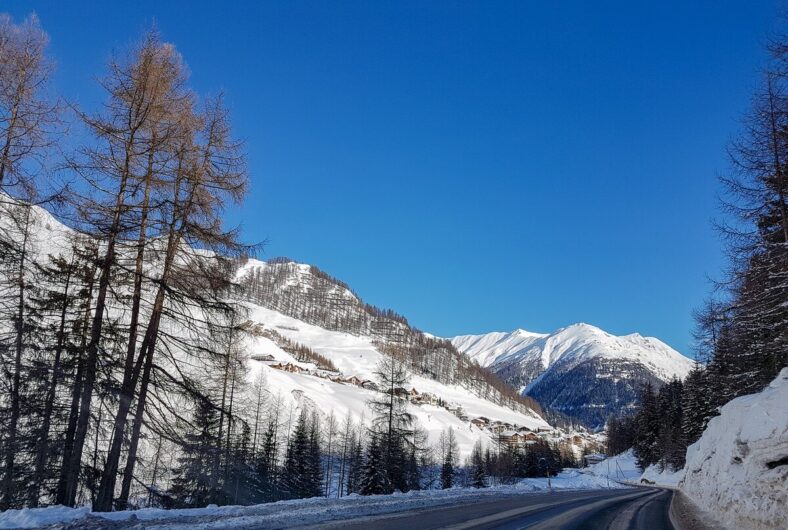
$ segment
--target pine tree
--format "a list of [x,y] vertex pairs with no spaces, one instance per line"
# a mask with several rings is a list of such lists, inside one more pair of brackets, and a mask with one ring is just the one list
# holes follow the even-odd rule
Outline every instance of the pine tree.
[[384,468],[388,477],[388,481],[395,490],[408,491],[408,483],[405,473],[407,456],[413,433],[412,427],[413,417],[408,410],[408,404],[405,387],[409,381],[408,373],[405,365],[402,361],[390,356],[383,356],[378,364],[375,374],[383,396],[369,401],[369,405],[374,414],[373,424],[379,433],[383,436],[381,440],[384,459]]
[[697,363],[690,372],[684,382],[684,391],[682,399],[683,416],[682,421],[682,430],[688,445],[697,441],[702,434],[708,422],[715,413],[711,405],[712,390],[708,383],[708,373]]
[[302,411],[297,421],[296,426],[288,444],[286,456],[281,478],[281,487],[283,495],[291,499],[313,497],[321,495],[319,442],[316,437],[315,422],[310,422],[306,411]]
[[658,461],[658,450],[657,445],[659,436],[660,424],[660,412],[658,408],[656,396],[654,392],[653,387],[650,383],[646,383],[641,391],[640,405],[640,409],[636,417],[637,434],[635,440],[634,451],[638,465],[642,470]]
[[385,440],[385,435],[375,432],[371,432],[359,487],[359,494],[364,495],[389,494],[394,491],[392,486],[389,480],[389,476],[386,468],[386,462],[384,448],[381,443],[381,439]]
[[178,466],[174,471],[174,476],[171,494],[180,507],[198,507],[217,502],[221,497],[219,477],[215,475],[216,469],[214,462],[219,458],[217,442],[217,430],[218,420],[216,408],[206,399],[198,401],[193,421],[194,430],[185,437],[184,443],[181,454],[178,459]]
[[454,486],[454,482],[455,466],[458,453],[458,448],[455,435],[453,430],[450,426],[445,433],[445,445],[443,453],[443,457],[441,471],[441,485],[442,489],[448,489]]
[[487,475],[485,462],[482,449],[481,441],[477,441],[474,446],[470,461],[472,477],[472,487],[479,488],[487,487]]
[[254,486],[256,493],[255,502],[269,502],[278,500],[277,485],[277,472],[276,474],[277,463],[276,459],[278,451],[276,434],[277,430],[276,417],[269,421],[267,429],[263,435],[262,449],[258,452],[255,461]]

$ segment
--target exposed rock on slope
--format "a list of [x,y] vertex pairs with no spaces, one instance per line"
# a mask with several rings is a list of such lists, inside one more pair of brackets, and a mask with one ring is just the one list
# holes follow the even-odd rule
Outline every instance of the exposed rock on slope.
[[658,385],[675,377],[684,378],[692,366],[691,361],[657,339],[636,334],[615,336],[589,324],[574,324],[550,334],[534,333],[519,329],[509,333],[498,332],[481,335],[468,335],[455,337],[451,340],[455,347],[547,407],[561,412],[592,427],[601,427],[611,414],[620,414],[635,403],[639,386],[646,382]]

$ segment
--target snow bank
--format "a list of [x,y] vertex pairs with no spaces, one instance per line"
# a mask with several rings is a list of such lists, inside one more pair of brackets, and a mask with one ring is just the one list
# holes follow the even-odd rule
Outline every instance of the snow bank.
[[[155,528],[194,530],[199,529],[249,528],[263,523],[267,526],[304,526],[332,520],[358,517],[477,501],[492,497],[525,494],[542,494],[548,492],[548,482],[546,478],[529,478],[512,485],[480,489],[466,488],[456,488],[445,490],[414,491],[403,494],[368,496],[351,495],[340,499],[313,498],[279,502],[252,506],[210,506],[203,508],[166,510],[154,508],[106,513],[90,513],[88,508],[66,508],[61,506],[0,512],[0,529],[21,528],[32,528],[55,524],[72,523],[84,518],[99,520],[125,521],[135,518],[140,521],[155,521]],[[566,470],[550,480],[550,487],[554,490],[579,490],[617,488],[626,487],[607,479],[582,473],[576,470]],[[85,519],[86,527],[96,528],[102,525],[90,524]]]
[[698,442],[689,447],[687,453],[686,475],[680,487],[700,508],[712,513],[730,528],[764,529],[785,528],[788,520],[788,367],[764,391],[732,400],[721,408],[721,415],[712,419]]
[[631,449],[625,452],[584,468],[582,472],[588,474],[619,482],[630,483],[639,483],[641,476],[641,472],[637,466],[635,457]]
[[677,487],[678,483],[684,478],[684,469],[675,472],[668,470],[660,471],[658,466],[654,465],[650,466],[643,472],[638,468],[636,459],[631,448],[624,453],[609,458],[603,461],[585,468],[580,471],[587,474],[627,484],[640,484],[643,479],[654,485],[669,487]]
[[60,524],[69,523],[85,516],[91,511],[88,507],[74,508],[69,508],[62,506],[52,506],[44,508],[36,508],[14,509],[0,512],[0,529],[25,528],[33,528],[55,524]]
[[546,490],[550,487],[555,490],[599,489],[615,489],[626,488],[627,486],[606,477],[583,472],[579,470],[569,469],[561,472],[555,477],[551,478],[549,487],[547,478],[532,478],[524,479],[516,485],[517,487],[534,491],[541,491]]
[[685,469],[683,468],[677,471],[672,471],[667,468],[661,472],[658,465],[651,465],[643,473],[640,480],[644,479],[655,485],[676,488],[685,475]]

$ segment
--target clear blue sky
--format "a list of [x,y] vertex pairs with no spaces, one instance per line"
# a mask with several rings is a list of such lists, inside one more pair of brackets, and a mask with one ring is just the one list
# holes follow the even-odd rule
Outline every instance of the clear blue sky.
[[708,292],[707,274],[715,275],[724,263],[710,220],[716,213],[717,175],[726,169],[725,144],[735,134],[766,56],[761,45],[776,23],[777,1],[575,2],[361,2],[175,2],[14,2],[0,5],[17,19],[34,10],[51,36],[51,52],[58,64],[56,88],[88,108],[99,94],[93,82],[113,50],[123,50],[155,20],[165,39],[175,43],[191,68],[193,85],[202,92],[227,91],[238,135],[245,140],[253,186],[245,207],[231,218],[242,223],[247,240],[270,239],[264,257],[284,255],[316,265],[348,282],[369,302],[402,312],[418,327],[442,335],[523,328],[545,332],[581,320],[618,334],[636,331],[658,337],[688,354],[693,310]]

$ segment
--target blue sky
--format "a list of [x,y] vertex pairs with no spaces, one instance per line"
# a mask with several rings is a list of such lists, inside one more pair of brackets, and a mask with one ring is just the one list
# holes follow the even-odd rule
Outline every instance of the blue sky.
[[546,332],[580,320],[619,334],[634,332],[656,336],[690,354],[691,311],[708,293],[707,275],[716,275],[723,266],[720,244],[709,222],[716,214],[717,176],[726,170],[725,144],[736,132],[765,59],[763,43],[775,26],[777,1],[732,2],[355,2],[177,2],[16,2],[0,5],[17,19],[35,10],[51,37],[51,53],[59,65],[54,85],[60,93],[88,108],[101,96],[94,82],[112,52],[125,50],[154,20],[166,40],[175,43],[191,68],[193,87],[204,93],[227,92],[238,136],[245,140],[253,188],[244,208],[230,215],[250,241],[270,240],[262,258],[283,255],[316,265],[346,281],[369,302],[397,310],[421,328],[443,336],[517,328]]

